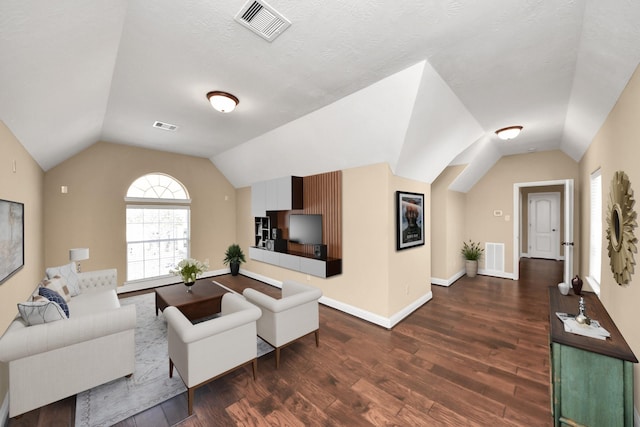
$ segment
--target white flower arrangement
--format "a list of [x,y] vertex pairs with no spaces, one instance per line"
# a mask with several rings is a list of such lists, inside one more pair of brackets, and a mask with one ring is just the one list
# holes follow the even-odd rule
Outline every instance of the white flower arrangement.
[[185,283],[191,283],[195,282],[198,277],[205,271],[209,268],[208,259],[203,262],[190,258],[181,260],[177,265],[177,268],[174,270],[170,270],[171,275],[172,274],[181,276]]

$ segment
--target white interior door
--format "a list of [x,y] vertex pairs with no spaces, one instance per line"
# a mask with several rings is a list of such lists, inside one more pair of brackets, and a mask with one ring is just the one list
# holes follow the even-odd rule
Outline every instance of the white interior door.
[[530,257],[559,260],[560,249],[560,192],[554,192],[552,193],[531,193],[528,197],[529,214],[528,229],[528,253]]
[[573,275],[573,232],[574,192],[574,183],[573,179],[567,179],[563,180],[545,181],[520,183],[514,183],[513,188],[513,210],[514,214],[513,229],[513,280],[519,280],[519,261],[521,253],[521,233],[527,233],[526,228],[522,221],[521,208],[522,198],[521,189],[527,187],[533,187],[555,185],[563,185],[565,198],[564,209],[564,240],[561,244],[565,245],[564,256],[564,281],[570,282]]

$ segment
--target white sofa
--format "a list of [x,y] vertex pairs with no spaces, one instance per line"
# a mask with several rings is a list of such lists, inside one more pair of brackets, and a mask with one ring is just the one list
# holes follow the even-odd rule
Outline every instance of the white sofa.
[[276,299],[251,288],[246,288],[243,292],[243,296],[250,302],[260,308],[262,315],[257,323],[257,334],[276,349],[276,368],[279,367],[281,348],[308,334],[315,333],[316,346],[319,346],[319,315],[318,300],[322,297],[321,289],[288,280],[282,283],[282,299]]
[[194,389],[216,379],[225,374],[250,362],[253,366],[253,375],[255,381],[257,370],[256,321],[261,315],[260,310],[239,295],[227,293],[222,296],[220,316],[194,325],[175,307],[167,307],[163,313],[167,322],[168,351],[169,355],[169,374],[172,378],[174,365],[188,389],[188,412],[190,416],[193,412]]
[[9,376],[9,417],[16,416],[134,372],[135,358],[135,341],[134,334],[136,322],[135,305],[120,306],[116,291],[117,283],[117,271],[113,269],[77,273],[79,293],[68,302],[69,318],[52,322],[28,326],[19,315],[0,339],[0,362],[8,364]]

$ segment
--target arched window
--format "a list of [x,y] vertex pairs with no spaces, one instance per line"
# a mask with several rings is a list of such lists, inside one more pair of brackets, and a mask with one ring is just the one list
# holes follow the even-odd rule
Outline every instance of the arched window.
[[126,199],[127,281],[140,280],[169,275],[171,270],[181,260],[189,257],[190,237],[190,200],[186,188],[178,181],[172,177],[161,173],[151,173],[143,176],[135,180],[128,189]]

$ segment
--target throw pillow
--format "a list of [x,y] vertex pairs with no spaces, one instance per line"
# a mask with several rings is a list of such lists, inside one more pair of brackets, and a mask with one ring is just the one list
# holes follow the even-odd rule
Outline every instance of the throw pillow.
[[69,316],[69,309],[67,304],[63,297],[55,291],[51,289],[42,286],[39,290],[39,294],[47,299],[56,303],[60,306],[66,315],[67,319]]
[[49,279],[44,279],[40,284],[45,287],[54,290],[64,298],[65,302],[69,302],[71,298],[70,292],[66,283],[62,277],[58,276],[53,277],[55,278]]
[[57,276],[62,277],[65,281],[68,287],[71,296],[75,296],[80,294],[79,281],[78,275],[76,270],[76,266],[75,262],[73,262],[62,266],[46,268],[46,272],[47,278],[51,279]]
[[61,320],[68,319],[62,309],[58,304],[43,297],[35,297],[33,301],[20,303],[17,304],[20,315],[28,326],[51,322]]

